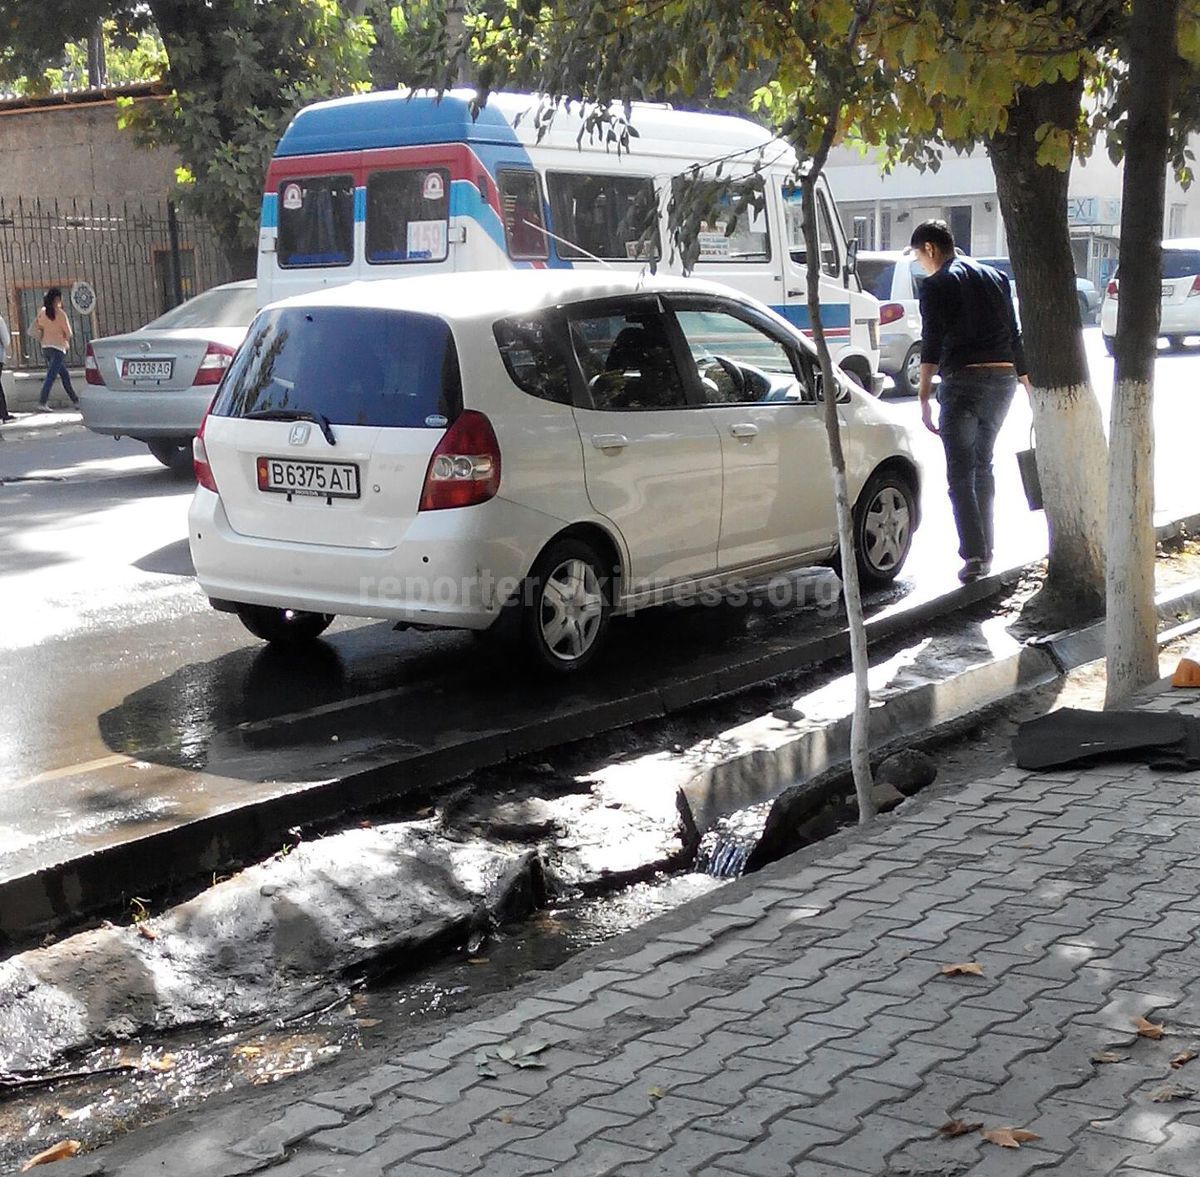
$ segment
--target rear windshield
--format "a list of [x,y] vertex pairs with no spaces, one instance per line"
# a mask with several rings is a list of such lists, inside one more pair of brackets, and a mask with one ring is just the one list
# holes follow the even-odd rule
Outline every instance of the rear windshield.
[[343,307],[309,307],[264,311],[254,322],[223,383],[213,414],[236,417],[267,411],[292,411],[324,416],[333,424],[394,427],[443,428],[457,417],[461,407],[461,385],[457,352],[446,322],[434,316],[386,310]]
[[893,277],[896,262],[888,260],[867,258],[859,254],[855,267],[863,289],[881,301],[888,301],[892,299]]
[[186,301],[146,325],[148,329],[169,330],[212,327],[223,328],[246,328],[253,318],[256,310],[256,289],[252,286],[241,288],[215,288]]
[[353,261],[354,238],[354,184],[351,175],[336,175],[284,181],[278,189],[278,229],[277,252],[279,265],[283,268],[349,265]]
[[1200,274],[1200,250],[1162,249],[1162,279],[1176,279]]

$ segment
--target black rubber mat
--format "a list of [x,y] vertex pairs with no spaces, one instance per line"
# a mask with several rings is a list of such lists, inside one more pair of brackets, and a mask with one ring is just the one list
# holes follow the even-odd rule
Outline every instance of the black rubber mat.
[[1018,767],[1044,769],[1105,758],[1144,761],[1157,768],[1188,768],[1200,766],[1200,726],[1195,719],[1172,713],[1133,711],[1093,711],[1065,708],[1021,725],[1014,740],[1014,754]]

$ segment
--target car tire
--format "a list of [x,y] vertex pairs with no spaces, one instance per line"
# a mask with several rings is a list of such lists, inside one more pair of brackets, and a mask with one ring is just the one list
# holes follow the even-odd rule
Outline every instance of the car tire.
[[1115,338],[1107,335],[1102,335],[1103,341],[1106,352],[1111,357],[1115,355]]
[[920,382],[921,352],[921,345],[918,341],[911,346],[905,356],[896,380],[899,391],[907,395],[914,396],[918,394]]
[[612,570],[591,544],[582,539],[568,537],[549,544],[522,585],[519,617],[521,644],[538,669],[557,674],[576,674],[593,661],[604,644],[612,606]]
[[861,389],[865,391],[870,391],[870,381],[868,376],[864,372],[860,370],[857,364],[851,364],[841,368],[842,372]]
[[869,588],[886,587],[899,575],[910,551],[916,514],[915,493],[909,480],[899,470],[887,469],[875,473],[867,482],[857,500],[854,512],[854,545],[860,585]]
[[298,646],[313,641],[324,632],[335,619],[335,615],[246,604],[237,606],[237,615],[247,630],[256,637],[273,644],[284,646]]
[[1184,352],[1186,348],[1185,336],[1176,335],[1168,337],[1167,341],[1169,350],[1176,353]]
[[1077,300],[1079,308],[1081,325],[1086,326],[1090,324],[1091,318],[1091,314],[1086,296],[1082,293],[1077,293]]
[[181,475],[192,471],[192,453],[190,440],[162,439],[153,439],[146,442],[151,455],[162,465],[177,474]]

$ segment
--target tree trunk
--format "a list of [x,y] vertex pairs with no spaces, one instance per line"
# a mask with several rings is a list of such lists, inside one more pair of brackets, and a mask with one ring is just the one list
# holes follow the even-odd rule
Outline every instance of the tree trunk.
[[1108,593],[1106,707],[1122,701],[1158,676],[1154,590],[1153,476],[1153,381],[1161,305],[1161,246],[1178,7],[1178,0],[1134,0],[1130,19],[1129,107],[1123,182],[1116,368],[1110,427],[1107,589]]
[[821,167],[813,166],[801,176],[804,238],[805,242],[807,303],[822,374],[826,431],[832,465],[843,589],[855,685],[850,754],[860,825],[871,821],[875,815],[870,757],[868,652],[853,534],[853,524],[837,405],[838,386],[822,323],[820,304],[820,255],[815,189]]
[[1100,614],[1104,608],[1105,446],[1102,416],[1093,391],[1082,340],[1073,261],[1066,215],[1069,172],[1037,164],[1038,129],[1047,123],[1073,129],[1081,107],[1082,81],[1043,85],[1023,91],[1009,111],[1008,127],[988,142],[1020,300],[1022,326],[1033,391],[1033,410],[1039,469],[1049,530],[1048,589],[1073,612],[1083,616]]

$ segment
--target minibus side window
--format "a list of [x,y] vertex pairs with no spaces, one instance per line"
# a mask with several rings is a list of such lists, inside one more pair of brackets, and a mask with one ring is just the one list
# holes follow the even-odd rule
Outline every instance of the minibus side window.
[[547,181],[558,254],[563,258],[587,260],[589,255],[606,260],[657,260],[661,255],[658,228],[657,198],[652,178],[580,173],[547,173]]
[[[724,192],[716,181],[676,176],[672,182],[672,196],[676,204],[688,196],[696,202],[697,215],[693,217],[697,229],[698,263],[750,262],[767,262],[771,258],[770,240],[761,179],[750,179],[734,184],[731,190]],[[736,224],[732,233],[727,232],[735,210],[737,214]]]
[[335,175],[285,180],[278,188],[278,225],[277,256],[281,267],[313,267],[350,265],[353,259],[354,219],[354,184],[351,175]]
[[506,244],[509,257],[515,260],[540,260],[549,258],[549,240],[545,232],[540,186],[537,174],[532,171],[502,170],[499,175],[498,187],[503,217]]
[[450,176],[446,168],[377,171],[368,176],[366,207],[366,261],[371,264],[442,261],[448,256],[448,228]]

